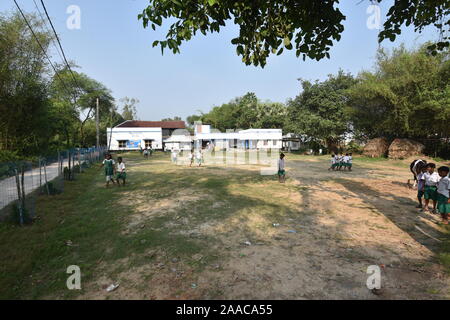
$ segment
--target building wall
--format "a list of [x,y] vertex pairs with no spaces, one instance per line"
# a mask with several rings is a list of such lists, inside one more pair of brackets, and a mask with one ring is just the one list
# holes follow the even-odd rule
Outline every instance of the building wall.
[[[108,142],[111,141],[110,147],[109,149],[112,151],[125,150],[139,150],[140,148],[145,149],[145,140],[153,140],[152,145],[153,149],[161,150],[163,146],[162,143],[162,132],[161,128],[112,128],[112,135],[110,141],[110,137],[111,129],[107,128],[107,134]],[[123,148],[119,147],[119,140],[124,140],[130,142],[128,146]]]

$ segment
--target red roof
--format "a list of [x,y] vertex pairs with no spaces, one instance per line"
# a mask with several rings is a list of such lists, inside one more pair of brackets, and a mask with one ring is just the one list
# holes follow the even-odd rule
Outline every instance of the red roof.
[[166,129],[184,129],[186,128],[185,123],[184,121],[144,121],[128,120],[115,127],[118,128],[133,128],[138,127],[142,128],[149,127],[154,127]]

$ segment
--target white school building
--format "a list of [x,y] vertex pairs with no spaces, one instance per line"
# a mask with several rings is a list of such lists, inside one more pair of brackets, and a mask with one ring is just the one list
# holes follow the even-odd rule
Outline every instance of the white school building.
[[195,124],[195,135],[194,139],[196,147],[206,148],[218,150],[226,150],[233,148],[246,150],[255,149],[282,149],[282,129],[252,129],[233,131],[230,130],[224,133],[214,129],[212,129],[210,125]]
[[169,139],[175,130],[185,129],[185,125],[184,121],[143,121],[129,120],[120,124],[113,128],[107,128],[107,141],[110,151],[118,151],[127,150],[127,151],[144,149],[150,147],[156,150],[164,150],[166,139]]

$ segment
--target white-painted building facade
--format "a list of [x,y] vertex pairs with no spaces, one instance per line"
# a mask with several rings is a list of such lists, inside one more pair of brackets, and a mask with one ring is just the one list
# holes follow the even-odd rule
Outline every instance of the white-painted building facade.
[[183,121],[136,121],[130,120],[124,122],[113,128],[107,128],[107,141],[110,151],[120,151],[124,150],[129,151],[150,148],[157,150],[164,150],[164,140],[169,137],[176,129],[184,129],[185,125]]
[[282,129],[251,129],[235,131],[230,130],[224,133],[214,129],[212,129],[210,125],[203,125],[197,124],[195,127],[195,136],[194,138],[196,147],[202,146],[203,148],[210,146],[217,150],[226,150],[232,148],[242,149],[246,150],[251,149],[282,149]]

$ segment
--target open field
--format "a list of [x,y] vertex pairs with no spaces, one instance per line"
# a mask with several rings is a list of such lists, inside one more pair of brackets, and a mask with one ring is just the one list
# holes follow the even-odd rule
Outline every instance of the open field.
[[[65,192],[60,195],[40,198],[38,204],[39,218],[34,225],[22,228],[0,223],[0,299],[45,299],[375,299],[446,299],[450,297],[450,244],[448,228],[437,224],[439,216],[420,212],[415,207],[416,191],[408,189],[405,183],[411,176],[408,167],[409,161],[354,158],[354,172],[328,172],[329,158],[287,154],[287,183],[279,184],[275,176],[260,176],[258,166],[225,167],[221,166],[183,167],[171,164],[168,155],[158,153],[147,161],[136,154],[123,154],[128,170],[128,186],[105,188],[103,172],[99,167],[90,168],[75,181],[66,183]],[[382,294],[376,296],[366,288],[367,267],[371,265],[382,265]],[[82,273],[82,290],[72,292],[66,288],[66,267],[78,264]],[[117,290],[108,294],[104,288],[113,283],[121,284]]]

